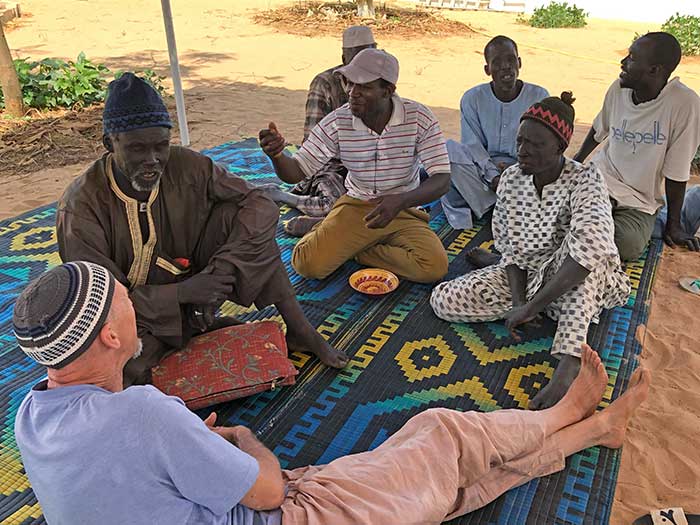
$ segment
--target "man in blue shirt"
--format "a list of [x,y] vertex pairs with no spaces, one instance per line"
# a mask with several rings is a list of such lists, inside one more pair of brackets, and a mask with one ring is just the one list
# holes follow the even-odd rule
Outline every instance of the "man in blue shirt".
[[442,204],[451,227],[458,229],[472,228],[472,212],[480,219],[496,202],[495,190],[503,170],[517,162],[515,139],[521,115],[534,103],[548,96],[547,90],[537,85],[524,82],[518,78],[522,64],[515,41],[505,36],[499,35],[490,40],[484,48],[485,65],[484,71],[493,81],[475,86],[464,93],[461,102],[461,142],[448,141],[447,146],[451,164],[452,183],[450,191],[442,198]]
[[582,348],[580,373],[563,399],[550,409],[541,411],[503,410],[487,413],[434,409],[421,412],[374,450],[337,459],[329,464],[282,471],[278,460],[245,426],[216,427],[214,412],[203,422],[176,397],[167,396],[150,385],[123,388],[122,369],[140,350],[134,311],[126,289],[103,266],[81,261],[59,265],[28,285],[15,303],[13,322],[20,348],[36,362],[47,367],[48,378],[33,387],[17,411],[15,434],[27,475],[49,525],[281,525],[345,525],[403,523],[438,523],[480,508],[510,488],[564,468],[564,457],[591,446],[620,447],[623,441],[628,418],[649,392],[649,372],[640,369],[630,380],[628,391],[603,411],[595,412],[609,381],[603,365],[592,348]]

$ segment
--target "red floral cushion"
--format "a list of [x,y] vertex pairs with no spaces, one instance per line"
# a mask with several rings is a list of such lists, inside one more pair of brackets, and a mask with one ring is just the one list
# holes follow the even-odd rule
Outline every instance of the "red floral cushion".
[[278,323],[271,321],[263,321],[227,327],[193,338],[185,348],[166,357],[152,372],[154,385],[166,394],[180,397],[190,409],[197,409],[286,385],[294,384],[298,372],[287,357],[287,348],[284,335]]

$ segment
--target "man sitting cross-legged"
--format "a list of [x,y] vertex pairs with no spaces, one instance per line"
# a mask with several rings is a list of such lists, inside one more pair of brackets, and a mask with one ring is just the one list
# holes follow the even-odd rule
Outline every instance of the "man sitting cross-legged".
[[605,142],[603,146],[591,159],[604,176],[613,204],[613,215],[615,226],[615,238],[622,260],[635,260],[642,255],[652,235],[659,210],[664,204],[664,191],[667,199],[667,210],[663,233],[664,239],[669,246],[680,245],[694,251],[700,251],[700,239],[695,232],[685,229],[682,218],[686,185],[690,175],[690,166],[700,144],[700,98],[697,93],[683,84],[678,77],[668,80],[681,60],[681,46],[672,34],[661,32],[652,32],[635,39],[621,63],[621,73],[607,91],[602,109],[594,121],[588,135],[574,159],[583,162],[600,143]]
[[[338,159],[331,159],[320,172],[306,178],[300,182],[289,192],[282,191],[275,183],[261,186],[268,196],[277,202],[283,203],[298,209],[305,215],[296,217],[285,223],[285,230],[288,234],[301,237],[317,222],[314,218],[327,216],[336,200],[346,192],[344,181],[347,171]],[[348,65],[361,50],[377,47],[370,27],[364,26],[352,26],[343,31],[342,44],[342,65],[331,68],[318,74],[313,80],[310,86],[306,104],[306,115],[304,125],[304,142],[308,138],[313,128],[327,115],[348,102],[348,97],[339,75],[334,74],[343,65]]]
[[[260,132],[261,147],[271,159],[277,175],[286,182],[297,182],[320,171],[332,158],[339,158],[348,171],[345,182],[348,193],[338,200],[328,216],[299,241],[293,252],[292,264],[297,273],[308,278],[323,279],[352,257],[361,264],[387,269],[410,281],[432,283],[447,274],[448,259],[441,242],[428,225],[429,215],[415,207],[434,201],[446,192],[449,186],[449,164],[444,140],[437,121],[431,111],[423,105],[399,97],[395,92],[399,69],[397,58],[381,50],[364,49],[346,66],[339,69],[347,84],[349,103],[326,116],[314,129],[294,157],[283,155],[285,140],[273,124]],[[421,162],[427,172],[428,178],[421,183],[419,172]]]
[[20,347],[34,360],[47,367],[48,378],[34,386],[19,407],[15,422],[15,435],[27,475],[48,523],[164,525],[281,525],[435,524],[478,509],[511,488],[565,468],[565,457],[592,446],[621,447],[629,417],[648,395],[650,373],[639,368],[631,378],[627,392],[602,411],[595,412],[609,381],[598,355],[587,346],[582,347],[580,371],[568,392],[554,407],[542,411],[500,410],[490,413],[464,412],[435,408],[418,414],[373,451],[342,457],[326,465],[304,467],[289,471],[281,470],[277,458],[245,427],[219,427],[214,412],[203,422],[176,397],[167,396],[151,386],[122,387],[122,369],[139,350],[134,311],[124,286],[98,265],[76,261],[54,268],[28,285],[15,304],[13,323]]
[[185,345],[191,336],[236,321],[232,318],[214,319],[215,310],[227,299],[241,305],[276,305],[287,326],[288,348],[315,353],[328,366],[343,367],[348,358],[330,346],[307,321],[296,298],[280,256],[275,237],[279,213],[277,206],[260,191],[205,156],[185,148],[170,145],[170,117],[158,93],[142,79],[127,73],[110,85],[103,118],[105,146],[108,152],[67,188],[59,203],[57,217],[57,232],[60,255],[63,261],[88,260],[105,266],[128,288],[136,309],[140,336],[145,344],[141,358],[129,363],[124,377],[127,384],[149,382],[151,370],[167,352]]
[[495,193],[502,171],[516,162],[516,148],[515,139],[521,115],[534,103],[548,96],[547,89],[518,79],[522,64],[516,43],[506,36],[500,35],[491,39],[484,48],[485,74],[492,77],[491,82],[478,85],[465,92],[460,102],[461,126],[461,142],[449,140],[447,146],[451,164],[451,190],[441,199],[449,224],[455,229],[467,229],[472,227],[472,213],[481,218],[496,202]]
[[549,97],[533,105],[523,114],[517,136],[518,163],[503,173],[497,192],[498,197],[492,221],[495,243],[502,256],[498,263],[467,274],[452,281],[441,283],[432,291],[431,304],[437,317],[456,322],[478,322],[505,319],[507,328],[511,330],[533,319],[542,312],[559,321],[551,351],[560,361],[549,384],[536,395],[530,405],[533,409],[552,407],[564,395],[578,372],[581,346],[586,340],[590,322],[597,323],[601,310],[625,304],[630,292],[630,282],[623,270],[614,240],[614,229],[610,203],[602,176],[593,166],[584,166],[563,156],[573,132],[574,112],[571,93],[565,91],[561,98]]

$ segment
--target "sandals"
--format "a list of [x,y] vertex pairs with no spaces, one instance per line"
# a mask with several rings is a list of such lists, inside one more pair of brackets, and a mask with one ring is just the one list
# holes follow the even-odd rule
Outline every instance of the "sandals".
[[698,296],[700,296],[700,278],[683,277],[679,281],[679,285],[685,290]]
[[649,514],[640,517],[633,522],[633,525],[700,525],[700,515],[694,514],[685,514],[682,508],[679,507],[675,508],[670,508],[654,510]]

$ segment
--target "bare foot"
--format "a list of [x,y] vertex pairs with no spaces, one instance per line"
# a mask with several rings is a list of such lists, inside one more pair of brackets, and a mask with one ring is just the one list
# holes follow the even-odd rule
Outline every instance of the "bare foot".
[[603,397],[608,381],[608,376],[597,352],[588,345],[583,343],[579,373],[560,402],[569,406],[569,410],[574,413],[575,421],[579,421],[593,414]]
[[301,330],[298,332],[292,330],[288,327],[286,338],[288,349],[291,351],[297,351],[314,354],[326,365],[335,368],[344,368],[348,363],[349,359],[347,355],[343,352],[333,348],[320,334],[309,325],[309,332]]
[[629,419],[638,407],[647,399],[651,380],[650,370],[640,367],[635,370],[630,380],[626,391],[606,408],[593,416],[599,420],[600,427],[604,430],[603,437],[599,440],[599,445],[611,448],[620,448],[623,443]]
[[262,190],[265,194],[269,198],[276,202],[281,202],[285,203],[286,192],[280,189],[279,186],[273,183],[269,183],[258,186],[258,189]]
[[575,356],[568,355],[564,355],[560,360],[552,378],[544,388],[540,390],[529,404],[529,409],[534,410],[540,410],[552,407],[562,399],[577,376],[579,372],[581,364],[581,359]]
[[310,231],[314,226],[322,221],[324,217],[297,216],[288,221],[284,226],[285,233],[295,237],[301,237]]
[[491,265],[496,264],[500,261],[501,257],[500,255],[490,252],[482,248],[477,247],[466,252],[465,257],[469,263],[480,269]]

